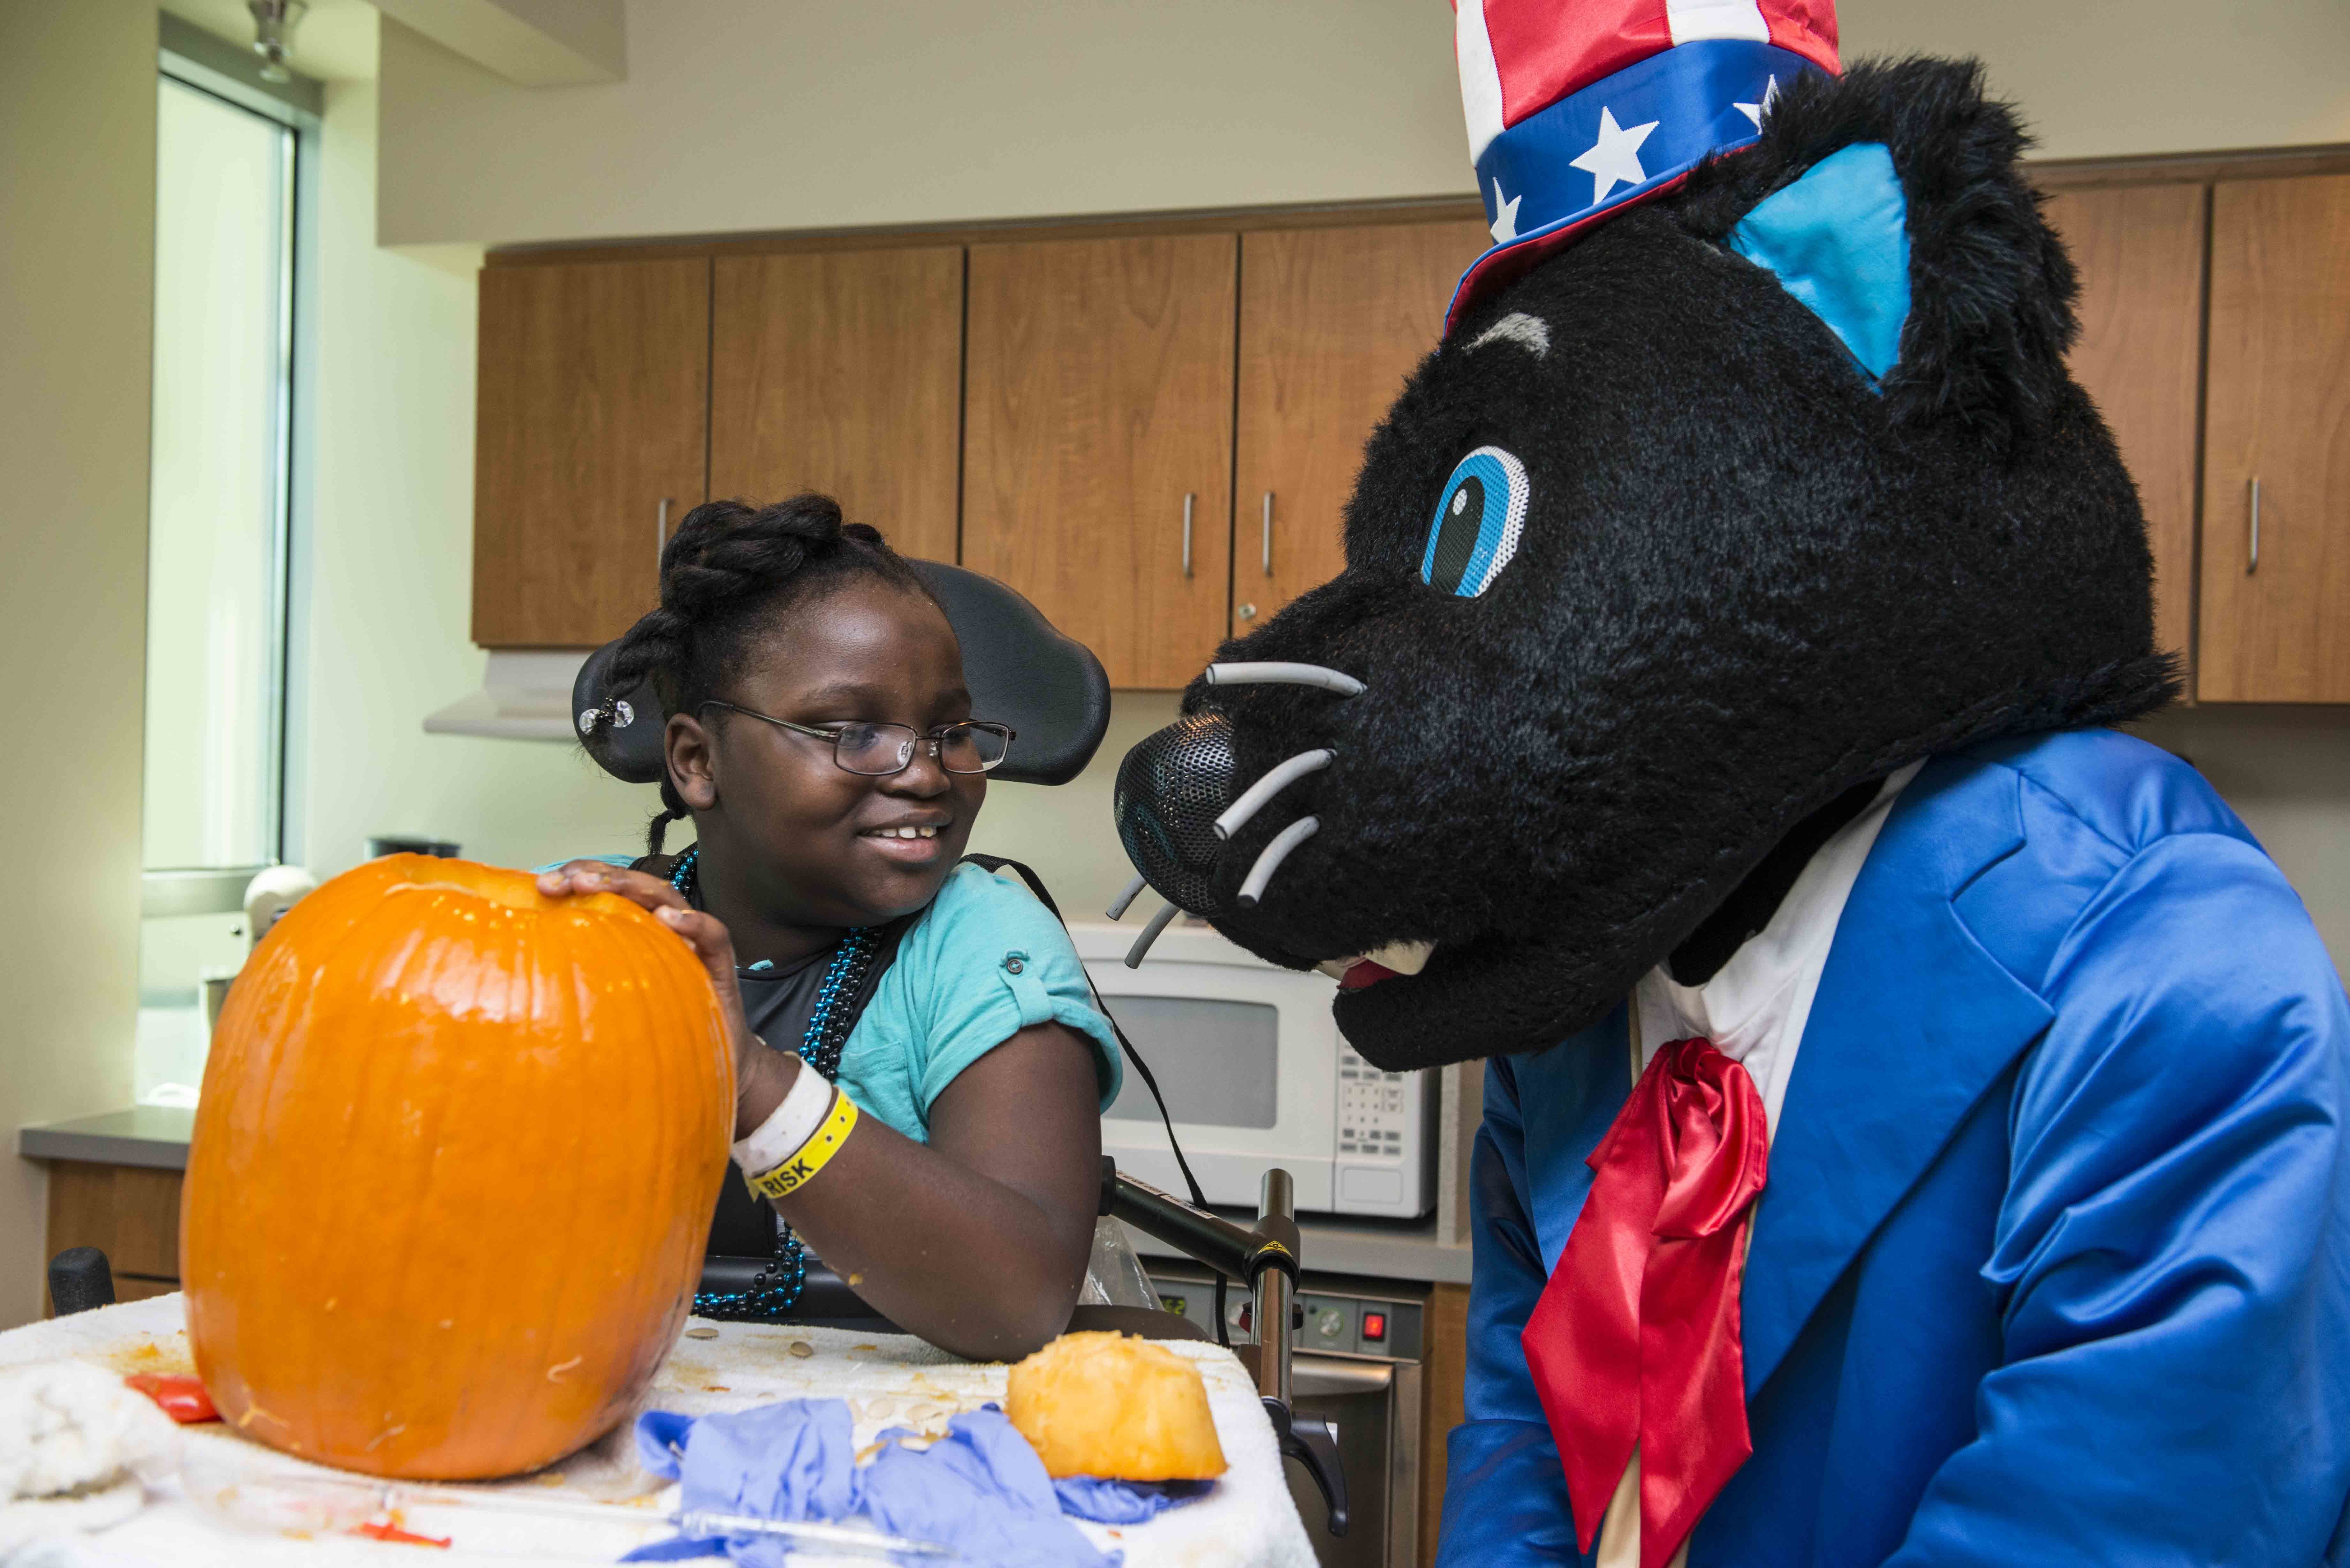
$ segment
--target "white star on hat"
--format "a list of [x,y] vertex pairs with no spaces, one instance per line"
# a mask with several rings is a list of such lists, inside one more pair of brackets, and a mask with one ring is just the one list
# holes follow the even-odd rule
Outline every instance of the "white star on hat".
[[1520,197],[1504,200],[1500,182],[1497,177],[1493,182],[1494,200],[1496,216],[1489,227],[1496,244],[1507,243],[1516,237],[1515,215],[1523,199],[1523,192]]
[[1733,103],[1733,107],[1748,117],[1759,131],[1762,119],[1772,110],[1779,95],[1779,85],[1774,73],[1769,78],[1760,103]]
[[1609,108],[1603,107],[1597,139],[1593,148],[1572,161],[1572,166],[1593,173],[1596,184],[1594,205],[1606,201],[1615,183],[1641,184],[1648,178],[1637,154],[1639,148],[1660,121],[1653,121],[1628,129],[1618,126]]

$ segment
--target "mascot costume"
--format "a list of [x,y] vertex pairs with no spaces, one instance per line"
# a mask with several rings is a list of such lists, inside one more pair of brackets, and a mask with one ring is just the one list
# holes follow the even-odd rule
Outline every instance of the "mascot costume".
[[1829,0],[1457,0],[1457,49],[1477,174],[1497,243],[1464,276],[1444,335],[1371,440],[1345,520],[1347,568],[1223,653],[1120,769],[1119,831],[1136,867],[1164,897],[1273,962],[1341,973],[1336,1020],[1363,1055],[1391,1071],[1487,1058],[1471,1181],[1475,1241],[1466,1422],[1451,1436],[1444,1564],[2306,1564],[2335,1560],[2350,1467],[2350,1026],[2340,981],[2295,895],[2242,825],[2189,765],[2112,729],[2171,700],[2177,671],[2152,642],[2150,560],[2135,490],[2097,410],[2065,370],[2076,279],[2019,162],[2022,133],[1972,66],[1921,59],[1840,69]]

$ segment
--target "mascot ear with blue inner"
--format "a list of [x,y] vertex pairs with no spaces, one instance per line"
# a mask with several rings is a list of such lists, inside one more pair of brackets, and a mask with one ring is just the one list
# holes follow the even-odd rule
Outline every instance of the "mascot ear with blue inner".
[[2153,645],[2151,565],[2137,493],[2099,412],[2066,371],[2076,279],[2019,161],[2025,138],[1972,65],[1922,59],[1840,67],[1826,0],[1458,0],[1457,49],[1477,174],[1498,243],[1464,277],[1445,333],[1371,440],[1345,519],[1347,568],[1222,654],[1120,769],[1117,811],[1127,852],[1157,891],[1272,962],[1338,973],[1337,1022],[1363,1055],[1393,1071],[1488,1057],[1476,1152],[1468,1421],[1451,1436],[1444,1563],[2303,1563],[2350,1559],[2335,1537],[2350,1487],[2350,1025],[2340,981],[2296,897],[2241,823],[2187,765],[2113,730],[2177,694],[2175,659]]

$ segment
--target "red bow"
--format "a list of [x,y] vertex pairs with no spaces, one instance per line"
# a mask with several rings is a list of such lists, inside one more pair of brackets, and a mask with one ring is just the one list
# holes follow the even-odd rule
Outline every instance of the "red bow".
[[1638,1449],[1639,1459],[1640,1568],[1659,1568],[1686,1538],[1721,1488],[1752,1451],[1744,1398],[1740,1289],[1753,1200],[1766,1183],[1768,1135],[1763,1106],[1748,1073],[1703,1039],[1687,1039],[1663,1047],[1642,1075],[1620,1114],[1586,1162],[1596,1172],[1591,1191],[1521,1339],[1530,1371],[1562,1459],[1582,1550],[1588,1552],[1612,1496]]

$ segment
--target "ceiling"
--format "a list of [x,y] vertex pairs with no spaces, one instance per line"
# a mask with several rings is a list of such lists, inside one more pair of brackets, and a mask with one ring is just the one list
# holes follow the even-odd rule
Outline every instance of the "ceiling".
[[[311,0],[309,10],[293,29],[288,62],[298,73],[322,81],[372,80],[378,73],[378,15],[368,0]],[[161,8],[242,48],[250,48],[255,36],[253,20],[244,0],[162,0]]]

